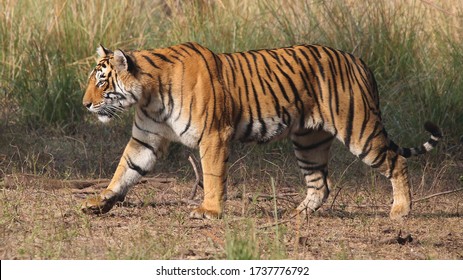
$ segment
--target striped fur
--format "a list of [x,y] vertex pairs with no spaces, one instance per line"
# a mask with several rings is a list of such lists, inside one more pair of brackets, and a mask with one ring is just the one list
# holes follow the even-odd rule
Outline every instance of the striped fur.
[[292,140],[299,167],[304,175],[308,190],[307,197],[297,209],[303,212],[316,211],[329,195],[328,154],[332,141],[336,138],[367,164],[377,169],[392,181],[394,201],[390,215],[394,218],[401,218],[409,213],[411,205],[410,190],[405,158],[423,153],[433,148],[442,136],[438,127],[428,122],[424,128],[431,133],[431,139],[418,148],[401,148],[388,138],[381,117],[377,87],[373,74],[362,60],[348,53],[319,45],[303,45],[277,49],[259,50],[238,53],[216,54],[196,43],[187,43],[162,49],[123,52],[119,49],[113,52],[102,47],[98,48],[99,62],[91,74],[83,103],[90,111],[97,114],[101,121],[108,121],[131,106],[135,106],[135,115],[131,139],[125,150],[120,163],[108,188],[99,196],[88,199],[83,206],[84,212],[99,213],[109,211],[116,201],[122,200],[130,187],[142,176],[146,174],[172,141],[180,142],[189,147],[199,148],[204,172],[204,202],[192,212],[192,217],[207,218],[221,217],[222,213],[230,142],[235,141],[264,143],[288,136]]

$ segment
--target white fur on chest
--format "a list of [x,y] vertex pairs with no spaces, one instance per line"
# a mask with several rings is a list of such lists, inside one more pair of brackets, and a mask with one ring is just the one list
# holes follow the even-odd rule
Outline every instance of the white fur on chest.
[[198,130],[194,124],[190,122],[188,126],[188,120],[180,118],[178,120],[174,120],[170,119],[165,122],[160,122],[143,114],[143,112],[137,111],[135,117],[135,121],[132,132],[132,135],[136,137],[141,134],[146,135],[142,138],[150,138],[149,134],[155,137],[161,137],[173,142],[179,142],[191,148],[197,148],[200,136]]
[[173,131],[176,139],[170,139],[173,141],[179,142],[191,148],[195,148],[198,146],[198,142],[200,137],[200,133],[197,128],[195,124],[192,123],[188,124],[188,120],[187,120],[180,118],[179,120],[173,121],[169,124]]

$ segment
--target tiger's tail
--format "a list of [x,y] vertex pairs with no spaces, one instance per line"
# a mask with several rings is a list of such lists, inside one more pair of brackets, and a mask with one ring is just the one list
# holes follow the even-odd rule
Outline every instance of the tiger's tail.
[[420,155],[430,151],[435,147],[443,136],[441,131],[439,127],[433,123],[428,120],[424,125],[425,130],[431,133],[430,139],[419,147],[411,148],[406,148],[400,147],[391,140],[390,139],[389,148],[402,156],[406,158],[413,156]]

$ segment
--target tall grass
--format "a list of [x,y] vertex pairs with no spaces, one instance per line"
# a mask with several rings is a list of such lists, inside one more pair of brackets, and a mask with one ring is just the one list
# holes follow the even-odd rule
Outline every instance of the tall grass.
[[459,77],[463,69],[463,40],[460,35],[463,30],[463,8],[458,1],[374,1],[328,0],[324,1],[272,0],[168,1],[61,1],[7,0],[0,3],[0,92],[10,105],[19,107],[20,119],[34,125],[63,126],[82,121],[83,111],[80,101],[89,71],[94,63],[94,50],[99,42],[110,48],[157,48],[188,41],[196,41],[218,52],[229,52],[260,48],[270,48],[300,43],[318,43],[349,51],[363,58],[374,71],[380,87],[383,112],[390,134],[414,143],[423,137],[421,125],[426,118],[441,124],[448,139],[458,139],[463,133],[463,81]]

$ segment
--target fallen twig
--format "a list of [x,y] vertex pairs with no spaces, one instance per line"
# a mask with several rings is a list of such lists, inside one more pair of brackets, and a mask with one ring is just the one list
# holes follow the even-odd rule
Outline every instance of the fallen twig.
[[167,206],[188,205],[198,206],[199,204],[198,202],[193,200],[187,199],[182,199],[178,200],[169,201],[155,202],[147,202],[149,203],[141,202],[135,202],[125,201],[120,203],[120,205],[124,207],[137,208],[145,207],[147,206],[152,207]]
[[261,194],[254,197],[255,196],[249,196],[248,199],[249,201],[253,201],[254,199],[258,201],[269,201],[275,199],[280,200],[284,200],[294,204],[296,204],[296,203],[291,197],[297,196],[300,194],[296,193],[285,193],[287,194],[275,195],[277,196],[271,195]]
[[[27,186],[31,185],[35,187],[38,185],[44,188],[49,189],[65,188],[80,189],[85,189],[90,187],[95,188],[104,188],[109,184],[110,180],[105,178],[97,179],[74,179],[70,180],[52,179],[41,176],[30,174],[8,174],[3,179],[3,185],[7,188],[14,188],[19,185],[23,185]],[[149,183],[153,182],[160,183],[171,183],[176,181],[176,178],[164,177],[165,178],[157,177],[147,177],[140,180],[137,184]]]
[[[80,189],[88,188],[89,187],[98,188],[102,188],[106,187],[109,183],[111,181],[108,179],[79,179],[77,180],[63,180],[62,182],[73,188]],[[163,177],[146,177],[142,179],[136,184],[155,183],[171,183],[176,181],[176,179],[175,178],[167,177],[161,178]]]
[[294,218],[301,214],[305,209],[300,209],[302,210],[295,211],[289,218],[281,220],[280,221],[268,224],[263,224],[265,225],[258,226],[258,229],[265,229],[271,227],[277,226],[279,225],[288,223],[292,221],[293,219]]
[[193,200],[196,195],[197,190],[198,186],[202,188],[203,188],[203,184],[201,180],[201,176],[199,171],[196,165],[196,162],[194,161],[192,156],[190,155],[188,159],[192,166],[195,173],[196,180],[195,180],[190,197],[188,198],[191,200]]
[[[357,159],[356,159],[350,163],[344,170],[341,175],[339,181],[336,185],[340,184],[341,181],[345,174],[354,163],[357,162]],[[337,187],[337,191],[334,196],[331,204],[329,208],[332,209],[335,202],[339,194],[343,188],[343,186],[342,186],[338,188]]]
[[463,191],[463,188],[461,188],[457,189],[448,191],[441,192],[430,195],[427,196],[422,198],[416,199],[412,201],[414,203],[422,201],[427,200],[434,197],[444,195],[461,191]]

